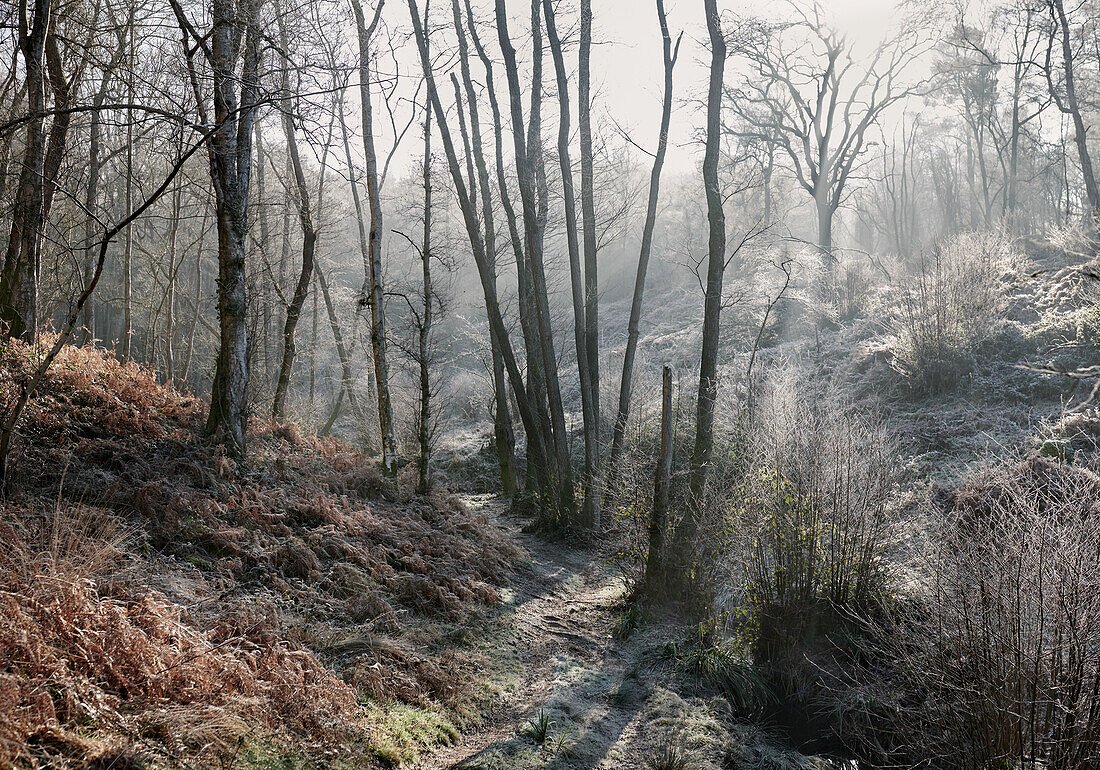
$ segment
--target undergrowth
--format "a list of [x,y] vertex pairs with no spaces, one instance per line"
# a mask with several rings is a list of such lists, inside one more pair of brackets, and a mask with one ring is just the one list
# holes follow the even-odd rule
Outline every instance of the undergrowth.
[[[444,492],[414,497],[410,479],[385,480],[374,462],[335,440],[304,436],[296,427],[253,420],[249,458],[239,466],[202,438],[203,401],[157,382],[155,373],[93,349],[67,347],[29,406],[12,462],[14,493],[0,505],[0,573],[0,766],[83,766],[144,761],[216,765],[295,744],[311,764],[343,756],[356,763],[408,761],[427,745],[452,742],[470,710],[470,682],[476,659],[441,647],[434,628],[493,605],[519,551],[487,520]],[[34,350],[17,341],[0,345],[0,403],[13,399],[18,373],[33,365]]]

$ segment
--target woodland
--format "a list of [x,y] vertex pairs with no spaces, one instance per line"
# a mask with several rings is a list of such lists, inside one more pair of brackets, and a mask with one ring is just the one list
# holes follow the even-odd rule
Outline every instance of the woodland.
[[1100,24],[1098,0],[7,0],[0,16],[0,768],[293,770],[371,768],[743,770],[1093,770],[1100,767]]

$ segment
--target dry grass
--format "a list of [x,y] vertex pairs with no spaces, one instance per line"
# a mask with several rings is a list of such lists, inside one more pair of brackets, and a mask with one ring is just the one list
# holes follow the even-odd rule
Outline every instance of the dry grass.
[[[66,348],[27,412],[13,464],[16,493],[0,507],[0,571],[5,577],[0,603],[0,766],[85,765],[101,756],[157,755],[207,764],[235,754],[244,740],[291,739],[322,752],[344,744],[371,747],[363,702],[458,703],[465,683],[464,666],[453,654],[429,658],[402,634],[405,616],[455,620],[474,605],[494,605],[517,551],[488,521],[442,491],[415,498],[401,480],[383,479],[374,463],[338,442],[303,436],[297,428],[254,421],[249,461],[241,468],[204,442],[200,432],[205,405],[194,397],[158,384],[153,373],[93,350]],[[17,342],[0,348],[0,401],[11,398],[20,372],[30,367],[35,351]],[[362,643],[334,644],[332,629],[345,629]]]

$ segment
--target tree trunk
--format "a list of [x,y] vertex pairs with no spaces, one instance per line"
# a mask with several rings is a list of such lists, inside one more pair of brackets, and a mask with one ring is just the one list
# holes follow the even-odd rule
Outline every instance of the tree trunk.
[[644,589],[650,601],[662,599],[665,585],[664,544],[669,506],[669,496],[673,450],[672,385],[672,369],[666,364],[663,368],[662,385],[662,413],[660,431],[660,447],[655,474],[654,495],[648,530],[649,546],[647,556],[644,583]]
[[[255,133],[256,149],[256,160],[255,165],[257,210],[260,234],[257,245],[266,270],[260,272],[257,293],[261,308],[263,379],[265,383],[269,382],[272,372],[272,359],[271,355],[272,339],[273,305],[277,298],[273,295],[274,276],[269,255],[271,232],[268,211],[268,202],[266,176],[267,154],[261,130],[261,126],[258,122]],[[271,280],[263,280],[265,272]]]
[[[207,431],[236,459],[245,459],[247,438],[249,367],[246,280],[246,240],[252,138],[258,92],[258,72],[260,55],[259,0],[252,0],[235,9],[231,0],[213,0],[210,44],[213,79],[215,129],[211,138],[211,166],[215,192],[219,272],[218,289],[219,351],[215,370]],[[244,38],[244,61],[241,76],[236,75],[236,60],[241,25]]]
[[1063,112],[1068,112],[1073,120],[1075,139],[1089,208],[1090,230],[1094,236],[1100,234],[1100,184],[1097,180],[1087,139],[1087,129],[1077,95],[1070,25],[1064,6],[1063,0],[1049,0],[1058,28],[1060,40],[1066,97],[1065,104],[1060,106]]
[[815,196],[815,205],[817,217],[818,245],[822,260],[823,271],[827,274],[831,273],[834,262],[833,253],[833,220],[834,210],[827,199],[827,192]]
[[[101,170],[100,152],[102,125],[101,109],[106,100],[112,75],[121,62],[126,50],[126,38],[132,19],[132,10],[128,23],[120,26],[118,33],[118,48],[110,64],[104,68],[98,88],[92,102],[93,109],[90,116],[87,185],[85,189],[84,206],[87,214],[85,229],[85,250],[83,280],[84,288],[90,283],[95,265],[93,245],[96,237],[96,215],[98,208],[98,193]],[[86,345],[96,338],[94,305],[90,297],[84,307],[81,320],[82,332],[79,340]]]
[[[469,107],[472,149],[481,195],[487,257],[492,284],[497,285],[496,246],[496,234],[490,178],[483,150],[478,104],[469,65],[469,54],[458,1],[452,0],[452,8],[459,47],[460,68]],[[490,326],[490,342],[494,391],[494,441],[504,495],[509,498],[514,496],[518,488],[515,465],[515,439],[508,399],[507,382],[500,342]],[[491,62],[486,55],[477,36],[469,0],[465,2],[475,45],[486,69],[486,84],[494,116],[494,125],[499,127],[499,109],[496,99]],[[499,182],[506,217],[514,239],[513,243],[518,245],[518,235],[512,208],[502,170],[502,138],[499,130],[495,133],[498,162]]]
[[179,223],[181,219],[183,189],[182,184],[176,186],[172,199],[172,217],[169,224],[168,245],[169,275],[167,279],[166,304],[165,353],[166,381],[170,383],[175,379],[174,345],[175,321],[176,286],[178,267],[177,260]]
[[[585,325],[586,344],[585,349],[588,360],[589,386],[593,395],[593,408],[596,420],[600,419],[599,310],[597,259],[597,245],[594,182],[594,165],[591,120],[591,57],[593,13],[591,0],[580,0],[580,36],[578,69],[579,133],[581,160],[581,203],[584,237]],[[600,513],[597,506],[595,513],[597,528]]]
[[383,473],[395,475],[397,455],[395,431],[389,385],[385,330],[384,297],[381,257],[383,222],[373,130],[373,115],[370,86],[370,39],[379,19],[384,0],[379,1],[373,21],[367,26],[360,0],[351,0],[358,32],[360,91],[367,194],[370,213],[369,250],[369,301],[371,317],[371,338],[375,372],[382,453]]
[[[132,268],[133,246],[133,227],[132,222],[125,231],[123,262],[123,325],[121,359],[125,364],[130,358],[133,329],[132,324]],[[126,170],[125,187],[125,211],[128,218],[133,211],[133,108],[127,108],[126,148],[125,163]],[[132,105],[134,97],[134,68],[135,64],[133,40],[131,35],[129,58],[130,71],[127,80],[127,92],[128,102]]]
[[587,345],[585,303],[582,283],[581,260],[574,186],[569,146],[570,134],[570,119],[568,79],[561,43],[558,38],[551,0],[542,0],[548,38],[556,70],[560,113],[558,139],[558,155],[563,187],[566,234],[574,315],[575,343],[577,353],[585,450],[585,465],[583,501],[578,522],[581,526],[591,528],[599,526],[597,483],[598,479],[598,427],[594,407],[594,398]]
[[709,228],[708,265],[705,294],[699,381],[696,411],[696,434],[689,473],[689,496],[684,515],[676,534],[676,577],[687,589],[694,581],[692,574],[692,558],[714,444],[714,422],[717,391],[717,371],[726,247],[725,215],[718,174],[721,140],[721,113],[726,45],[721,28],[716,0],[705,0],[705,10],[711,46],[711,57],[707,106],[706,147],[702,170],[707,202]]
[[528,268],[529,306],[520,310],[534,316],[532,325],[537,331],[536,348],[542,364],[542,381],[545,386],[548,409],[539,408],[542,431],[552,452],[553,465],[549,467],[551,485],[557,490],[552,503],[557,512],[571,519],[575,506],[572,473],[557,366],[543,258],[545,210],[545,170],[541,141],[542,61],[541,15],[538,0],[532,0],[532,41],[531,114],[525,137],[521,90],[515,51],[508,36],[505,0],[496,0],[496,15],[499,40],[508,77],[516,167],[523,213],[525,262]]
[[344,340],[342,332],[335,310],[325,275],[319,264],[315,264],[315,274],[322,293],[341,367],[342,377],[342,386],[346,393],[353,412],[363,431],[363,438],[364,444],[368,444],[370,435],[367,421],[354,387],[354,378],[352,372],[349,352]]
[[[303,237],[301,269],[292,299],[288,305],[283,335],[283,351],[273,403],[272,414],[274,420],[281,421],[285,419],[285,402],[292,375],[296,350],[295,333],[308,292],[313,271],[317,232],[313,223],[309,192],[298,148],[294,123],[297,101],[288,97],[284,103],[283,120],[288,152],[293,170],[298,200],[299,219]],[[288,42],[284,23],[280,14],[280,35],[283,51],[288,50]],[[286,74],[288,62],[284,64],[284,94],[289,93],[289,79]]]
[[628,328],[628,340],[625,348],[617,414],[614,426],[609,468],[609,475],[613,478],[618,469],[623,449],[631,401],[632,376],[640,330],[640,323],[647,272],[651,253],[660,196],[660,181],[667,150],[672,108],[674,84],[673,77],[681,37],[676,41],[675,51],[669,33],[663,0],[657,0],[658,19],[663,41],[664,75],[664,89],[662,115],[658,137],[658,144],[651,173],[646,217],[644,225]]
[[418,466],[418,490],[422,493],[427,493],[430,487],[431,422],[432,418],[429,361],[429,345],[432,321],[433,292],[431,270],[431,235],[432,201],[431,164],[431,106],[427,105],[424,128],[423,185],[424,198],[423,221],[423,239],[421,248],[423,303],[418,338],[418,354],[420,397],[418,424],[419,461]]
[[182,371],[179,376],[182,382],[187,383],[194,349],[196,333],[198,326],[201,299],[202,295],[202,258],[206,232],[207,216],[208,210],[204,207],[203,219],[200,228],[200,233],[195,255],[195,289],[193,310],[189,328],[187,348]]
[[46,138],[42,114],[45,110],[45,79],[44,64],[46,40],[51,24],[51,0],[33,0],[33,18],[29,18],[27,0],[22,0],[19,18],[19,47],[23,56],[26,75],[29,120],[27,126],[23,163],[13,209],[11,226],[0,281],[0,319],[7,335],[32,341],[36,338],[38,320],[37,287],[43,219],[44,173]]
[[[344,112],[344,90],[339,90],[338,97],[341,131],[346,163],[348,170],[348,181],[352,196],[356,218],[358,238],[364,267],[364,283],[369,287],[370,265],[370,254],[368,238],[364,223],[363,211],[355,167],[350,149],[349,134]],[[369,388],[368,395],[373,396],[374,392],[373,388]],[[366,432],[369,426],[365,423],[362,428]],[[356,333],[353,329],[353,339]]]
[[[551,478],[545,469],[549,457],[534,409],[523,386],[523,377],[510,343],[508,331],[503,319],[474,201],[469,193],[437,90],[426,43],[426,35],[421,23],[416,0],[407,0],[420,54],[421,64],[427,85],[428,98],[433,108],[453,181],[485,297],[489,323],[500,344],[502,355],[528,439],[528,465],[534,476],[545,484]],[[546,493],[550,491],[548,486],[543,486],[542,492]]]

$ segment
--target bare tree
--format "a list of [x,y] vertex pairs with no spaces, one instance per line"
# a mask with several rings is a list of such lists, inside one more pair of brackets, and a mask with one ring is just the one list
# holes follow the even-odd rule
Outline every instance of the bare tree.
[[672,368],[666,365],[662,371],[662,401],[659,452],[655,474],[653,503],[648,528],[648,548],[645,570],[645,589],[650,600],[662,599],[666,581],[666,565],[664,559],[665,539],[670,503],[670,492],[673,456],[674,421],[672,410]]
[[624,353],[623,368],[609,464],[610,472],[614,476],[621,458],[630,408],[633,370],[639,336],[647,271],[651,255],[660,197],[660,182],[668,145],[673,101],[674,82],[673,77],[682,35],[678,36],[674,47],[669,31],[663,0],[657,0],[656,5],[659,25],[663,41],[664,87],[661,121],[658,136],[658,143],[651,172],[646,217],[643,230],[639,258],[628,326],[628,338]]
[[416,0],[408,0],[409,8],[427,87],[428,98],[434,113],[469,240],[483,290],[489,323],[500,344],[501,353],[527,436],[527,458],[530,477],[538,483],[540,495],[554,494],[555,480],[548,464],[550,457],[538,417],[524,385],[523,378],[500,307],[497,290],[476,208],[476,200],[469,192],[470,186],[465,178],[438,91],[427,45],[427,38]]
[[690,583],[690,565],[714,442],[715,403],[717,396],[717,370],[721,312],[723,301],[723,282],[726,265],[726,221],[719,175],[721,140],[721,114],[727,49],[716,0],[704,0],[711,51],[706,122],[706,147],[702,173],[706,193],[709,228],[708,265],[705,291],[702,345],[696,412],[696,436],[690,464],[689,490],[690,498],[683,517],[677,529],[673,569],[677,580],[686,584]]
[[383,469],[386,474],[396,474],[397,451],[386,349],[384,295],[381,255],[383,219],[377,156],[374,140],[371,86],[371,39],[379,23],[384,0],[379,0],[374,16],[368,26],[360,0],[351,0],[356,22],[359,56],[359,74],[366,184],[370,221],[368,241],[369,306],[371,315],[371,339],[376,381]]
[[33,11],[26,0],[20,0],[18,23],[19,45],[25,68],[28,116],[23,160],[0,281],[0,318],[8,335],[34,340],[37,333],[38,317],[38,276],[43,222],[44,172],[46,151],[45,112],[46,107],[45,76],[46,41],[51,31],[52,0],[34,0]]
[[568,77],[561,42],[557,34],[555,16],[551,0],[543,0],[543,13],[545,18],[547,35],[555,66],[560,117],[557,144],[565,213],[565,225],[574,316],[575,343],[577,355],[581,396],[585,455],[584,487],[580,523],[587,527],[598,527],[599,521],[598,493],[596,487],[598,481],[599,453],[598,423],[591,366],[592,359],[587,348],[590,341],[586,333],[586,306],[584,293],[573,174],[570,158],[570,117]]
[[[223,444],[232,457],[245,457],[248,413],[247,392],[250,377],[246,285],[246,243],[253,129],[260,95],[259,72],[261,33],[260,13],[262,0],[213,0],[210,31],[202,34],[196,29],[177,0],[171,2],[184,38],[185,51],[200,125],[211,126],[209,148],[211,177],[215,194],[219,268],[218,285],[219,350],[215,371],[207,431]],[[208,117],[207,100],[196,60],[196,54],[202,53],[209,67],[213,121]]]
[[283,336],[283,351],[273,403],[272,415],[275,420],[282,420],[285,416],[285,401],[291,378],[296,350],[295,332],[312,278],[317,237],[317,231],[313,221],[309,191],[298,147],[295,124],[298,100],[291,95],[289,79],[290,66],[289,47],[285,18],[279,13],[279,29],[280,41],[286,61],[283,66],[282,83],[283,94],[282,117],[288,153],[293,171],[303,240],[301,269],[293,295],[287,307]]
[[[592,101],[591,90],[591,59],[593,14],[591,0],[580,0],[580,35],[578,57],[578,86],[579,138],[581,158],[581,204],[584,233],[585,331],[585,354],[588,359],[588,387],[592,393],[592,408],[597,422],[600,417],[599,315],[598,244],[593,144],[591,114]],[[599,514],[598,508],[595,512],[597,527]]]
[[796,2],[789,2],[795,21],[772,23],[757,19],[738,19],[739,30],[732,42],[733,52],[747,62],[750,70],[728,94],[728,103],[738,121],[728,127],[732,133],[776,143],[789,163],[798,184],[813,198],[817,220],[817,241],[825,265],[832,266],[834,215],[845,199],[851,178],[867,148],[868,133],[888,108],[916,92],[917,85],[903,83],[904,73],[925,48],[923,37],[908,33],[882,43],[864,63],[854,56],[845,38],[829,27],[816,0],[806,8]]
[[[477,185],[480,191],[488,266],[494,288],[497,283],[497,240],[493,201],[493,190],[484,151],[477,97],[470,68],[470,56],[458,0],[452,0],[452,12],[458,43],[460,69],[469,111],[471,152],[477,172]],[[513,498],[518,488],[515,467],[515,438],[508,398],[508,384],[499,340],[490,325],[490,346],[494,392],[494,441],[502,483],[502,489],[506,497]],[[500,113],[496,95],[492,63],[485,51],[477,32],[470,0],[464,0],[472,40],[485,69],[485,85],[492,108],[498,180],[504,210],[513,244],[518,247],[519,240],[515,217],[503,172],[503,138],[500,129]]]
[[1074,36],[1071,21],[1063,0],[1047,0],[1046,4],[1050,15],[1051,26],[1045,58],[1044,72],[1052,99],[1059,110],[1071,119],[1089,210],[1087,217],[1091,231],[1094,236],[1100,237],[1100,185],[1095,172],[1088,140],[1083,107],[1078,94],[1077,71]]
[[521,88],[516,53],[508,31],[507,13],[504,0],[496,0],[495,11],[498,40],[505,63],[508,86],[515,163],[520,195],[524,237],[524,260],[528,302],[520,309],[530,320],[527,328],[535,333],[527,338],[530,371],[532,350],[538,350],[536,362],[541,365],[541,385],[545,387],[546,409],[542,407],[541,391],[536,394],[543,435],[552,451],[553,465],[546,468],[557,491],[553,507],[570,517],[575,509],[572,468],[570,459],[544,263],[544,241],[547,211],[546,179],[541,130],[543,44],[540,5],[539,0],[531,0],[532,65],[529,121],[524,121]]

